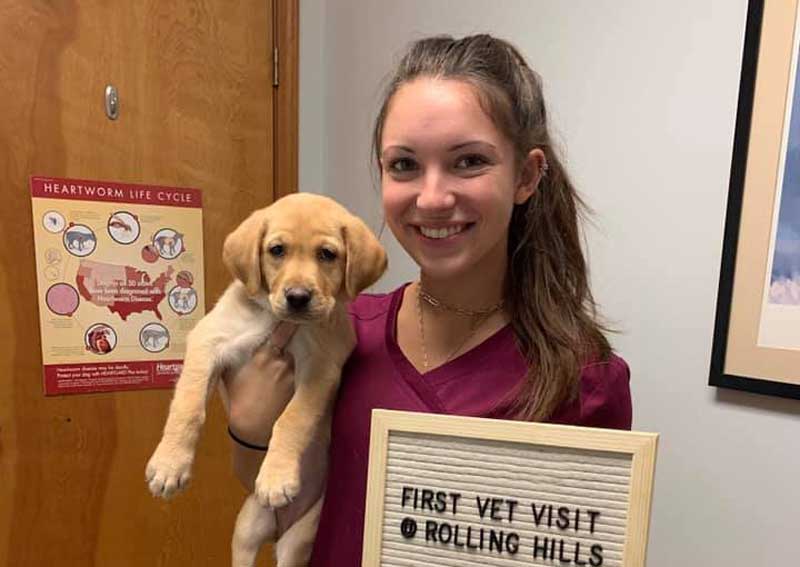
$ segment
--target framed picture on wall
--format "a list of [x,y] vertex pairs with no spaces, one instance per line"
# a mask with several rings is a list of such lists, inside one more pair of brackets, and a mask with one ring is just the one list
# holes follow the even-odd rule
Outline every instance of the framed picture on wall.
[[766,3],[762,0],[750,0],[748,12],[730,182],[710,377],[710,385],[800,399],[800,74],[797,69],[800,52],[800,0]]

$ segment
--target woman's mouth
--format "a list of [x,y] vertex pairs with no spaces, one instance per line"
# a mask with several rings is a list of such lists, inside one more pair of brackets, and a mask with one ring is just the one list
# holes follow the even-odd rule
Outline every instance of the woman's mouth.
[[421,225],[417,226],[417,228],[422,235],[428,238],[438,240],[448,238],[456,235],[462,232],[466,229],[472,226],[472,222],[467,224],[452,225],[447,227],[429,227]]

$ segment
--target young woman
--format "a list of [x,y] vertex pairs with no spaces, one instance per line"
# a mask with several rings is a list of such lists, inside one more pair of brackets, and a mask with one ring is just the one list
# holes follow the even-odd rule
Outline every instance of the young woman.
[[[420,268],[419,279],[386,294],[360,296],[350,307],[359,342],[346,366],[333,416],[328,485],[311,564],[316,566],[356,567],[361,559],[371,409],[383,408],[628,429],[632,423],[628,365],[613,353],[598,320],[588,281],[577,222],[582,204],[551,143],[540,81],[513,45],[485,34],[456,39],[436,36],[415,42],[404,56],[389,85],[374,130],[375,161],[380,173],[385,218],[395,237]],[[231,427],[241,439],[254,444],[264,444],[264,422],[269,424],[281,401],[270,398],[276,388],[290,396],[291,364],[265,352],[244,371],[255,375],[237,392],[231,392]],[[235,461],[240,478],[250,486],[264,453],[236,444]],[[278,371],[274,382],[265,382],[261,376],[268,364]]]

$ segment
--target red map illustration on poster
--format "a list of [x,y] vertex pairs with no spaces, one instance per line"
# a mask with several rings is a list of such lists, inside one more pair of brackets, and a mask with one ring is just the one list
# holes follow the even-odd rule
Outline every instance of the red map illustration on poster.
[[88,261],[81,261],[76,278],[77,289],[83,298],[96,305],[106,307],[113,313],[117,313],[124,322],[131,313],[141,313],[149,310],[160,320],[164,319],[159,311],[159,305],[167,295],[166,285],[172,280],[173,269],[171,265],[153,280],[147,272],[130,266],[124,266]]

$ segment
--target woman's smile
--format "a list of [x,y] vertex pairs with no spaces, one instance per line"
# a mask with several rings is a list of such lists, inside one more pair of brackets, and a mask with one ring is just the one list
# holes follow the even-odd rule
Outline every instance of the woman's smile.
[[455,246],[461,246],[462,242],[471,234],[476,223],[471,222],[467,223],[461,223],[444,226],[432,224],[418,224],[410,225],[423,247],[433,250],[448,248]]

